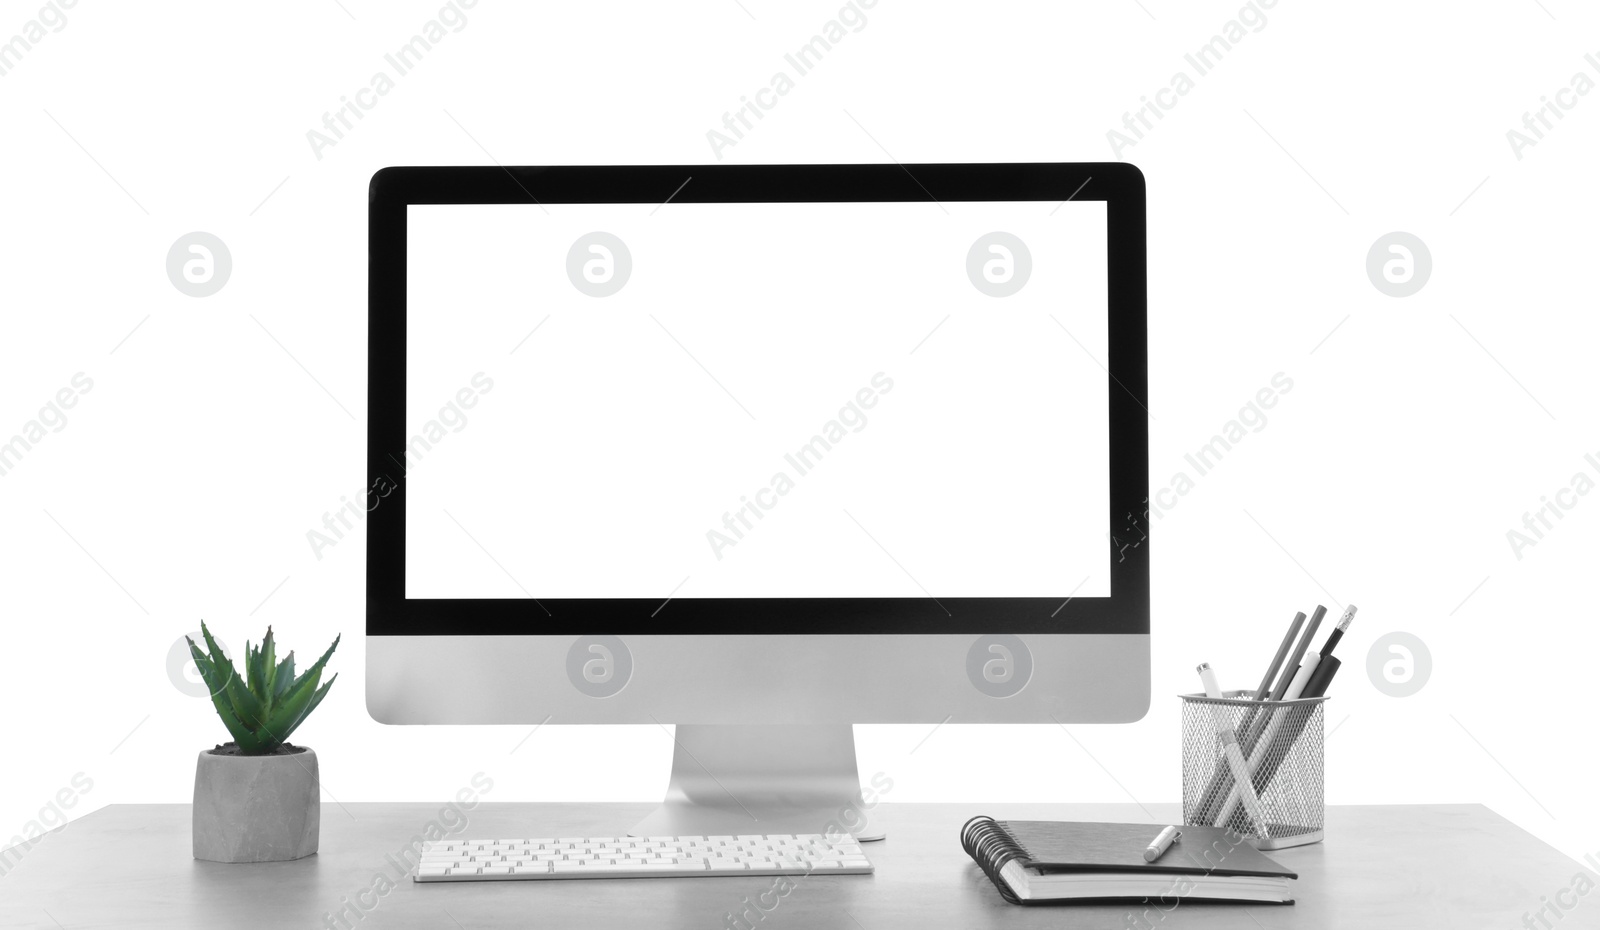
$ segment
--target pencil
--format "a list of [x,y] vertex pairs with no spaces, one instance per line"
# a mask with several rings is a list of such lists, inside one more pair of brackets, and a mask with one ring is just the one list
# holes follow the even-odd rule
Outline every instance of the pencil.
[[1287,656],[1296,636],[1306,619],[1306,615],[1302,612],[1297,612],[1257,690],[1255,697],[1256,701],[1264,700],[1270,692],[1272,683]]

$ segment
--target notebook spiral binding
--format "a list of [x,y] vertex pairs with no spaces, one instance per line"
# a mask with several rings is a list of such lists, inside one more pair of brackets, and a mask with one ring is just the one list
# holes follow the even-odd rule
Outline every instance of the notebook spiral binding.
[[1025,848],[1013,840],[1005,830],[1003,824],[988,816],[976,816],[965,823],[961,831],[961,845],[989,878],[1007,902],[1017,904],[1022,903],[1009,884],[1001,876],[1001,869],[1009,862],[1019,859],[1031,859]]

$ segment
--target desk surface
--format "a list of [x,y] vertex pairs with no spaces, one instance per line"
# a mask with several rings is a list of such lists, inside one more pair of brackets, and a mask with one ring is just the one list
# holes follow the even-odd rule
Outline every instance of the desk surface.
[[[75,930],[94,928],[339,928],[323,918],[359,895],[376,905],[355,925],[365,930],[392,928],[662,927],[716,930],[730,926],[724,917],[772,887],[772,877],[668,878],[415,885],[407,878],[382,894],[373,894],[377,874],[395,875],[387,859],[440,813],[440,803],[324,803],[320,854],[294,862],[234,865],[192,860],[189,805],[112,805],[43,837],[0,880],[0,927]],[[1187,928],[1511,928],[1558,890],[1571,887],[1580,865],[1480,805],[1334,807],[1329,810],[1326,843],[1268,854],[1299,873],[1295,906],[1181,904],[1164,916],[1151,912],[1149,922],[1168,930]],[[1026,908],[1007,905],[958,845],[957,829],[978,812],[1002,818],[1149,821],[1135,805],[953,804],[884,804],[874,810],[888,829],[888,840],[866,845],[877,870],[874,876],[804,876],[756,926],[866,930],[1002,927],[1113,928],[1146,927],[1119,907]],[[484,802],[471,811],[461,837],[616,835],[644,816],[650,804],[528,804]],[[1154,805],[1156,816],[1177,816],[1176,805]],[[1590,920],[1600,921],[1600,902],[1579,901],[1578,907],[1596,909]]]

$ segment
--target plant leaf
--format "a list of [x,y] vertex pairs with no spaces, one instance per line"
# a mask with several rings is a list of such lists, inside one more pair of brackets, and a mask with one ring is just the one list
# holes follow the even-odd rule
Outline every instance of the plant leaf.
[[235,677],[233,664],[211,635],[203,619],[201,623],[203,637],[207,645],[212,663],[216,666],[219,671],[226,671],[229,677]]
[[210,634],[203,620],[202,633],[210,651],[209,656],[203,656],[193,642],[189,640],[192,653],[204,679],[207,667],[212,669],[215,679],[206,679],[213,701],[224,692],[228,682],[237,677],[233,664]]
[[265,716],[265,710],[259,700],[238,677],[234,676],[227,682],[226,695],[241,723],[252,729],[258,729]]
[[262,676],[261,671],[261,654],[259,649],[252,648],[248,640],[246,642],[245,675],[246,689],[254,695],[260,695],[261,689]]
[[283,739],[287,740],[288,734],[293,732],[299,725],[305,721],[327,693],[338,676],[336,673],[330,680],[314,692],[302,712],[287,726],[287,730],[283,735]]
[[275,694],[274,689],[275,678],[277,670],[275,652],[275,643],[270,624],[261,645],[262,661],[262,687],[258,694],[266,708],[270,712]]
[[304,714],[302,720],[309,717],[320,703],[324,695],[330,690],[333,683],[337,680],[338,674],[336,673],[327,683],[323,684],[313,697]]
[[218,713],[233,739],[243,753],[248,754],[261,751],[259,747],[260,739],[256,733],[239,720],[232,710],[220,696],[214,700]]
[[294,681],[294,670],[295,666],[293,650],[277,666],[274,676],[273,698],[275,703]]
[[262,727],[276,742],[283,743],[303,719],[307,707],[313,697],[317,683],[320,679],[320,669],[306,673],[311,677],[301,676],[296,687],[292,687]]
[[293,682],[287,690],[293,691],[301,687],[303,683],[314,674],[319,674],[339,644],[341,637],[337,636],[335,640],[326,652],[309,668],[297,678]]
[[211,694],[211,698],[219,716],[235,742],[246,752],[257,743],[255,735],[239,720],[225,696],[226,686],[233,670],[219,671],[211,660],[202,653],[192,640],[188,640],[194,660]]
[[218,670],[214,664],[197,646],[191,638],[185,636],[191,651],[191,655],[202,678],[207,687],[210,694],[214,696],[221,691],[226,682],[225,673]]

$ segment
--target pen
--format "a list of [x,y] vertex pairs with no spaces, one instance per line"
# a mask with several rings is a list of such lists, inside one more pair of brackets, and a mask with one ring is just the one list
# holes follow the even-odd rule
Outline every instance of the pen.
[[[1235,791],[1242,800],[1259,836],[1267,836],[1267,824],[1259,799],[1253,788],[1252,781],[1236,736],[1217,706],[1211,706],[1219,740],[1223,743],[1224,755],[1233,774]],[[1215,674],[1208,662],[1197,667],[1208,698],[1218,699],[1222,697]],[[1231,804],[1226,806],[1231,816]]]
[[[1272,685],[1306,619],[1305,612],[1297,612],[1253,697],[1257,702],[1265,700],[1271,692]],[[1218,768],[1213,774],[1202,794],[1197,808],[1199,821],[1210,823],[1217,803],[1227,794],[1229,787],[1227,769]],[[1252,731],[1262,708],[1252,707],[1246,713],[1236,732],[1248,734]]]
[[1174,826],[1169,825],[1162,830],[1143,852],[1143,857],[1146,862],[1153,862],[1158,859],[1164,854],[1174,841],[1181,837],[1181,832]]
[[1321,654],[1314,652],[1308,652],[1284,696],[1283,701],[1293,701],[1305,696],[1305,688],[1322,661]]

